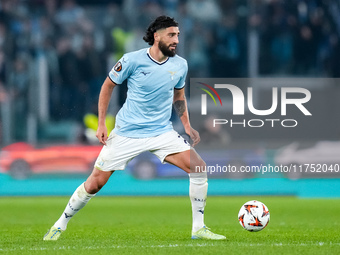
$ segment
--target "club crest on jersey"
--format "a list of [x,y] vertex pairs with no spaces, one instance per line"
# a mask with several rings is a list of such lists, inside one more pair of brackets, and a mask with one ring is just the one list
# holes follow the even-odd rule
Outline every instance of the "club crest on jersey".
[[174,75],[178,72],[176,71],[168,71],[171,75],[171,79],[172,81],[174,79]]
[[114,69],[116,72],[120,72],[122,69],[122,65],[120,61],[119,61],[115,64]]

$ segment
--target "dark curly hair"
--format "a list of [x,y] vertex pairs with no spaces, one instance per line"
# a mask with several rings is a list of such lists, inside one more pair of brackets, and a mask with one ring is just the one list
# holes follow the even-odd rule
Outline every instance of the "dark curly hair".
[[178,23],[172,18],[164,15],[158,17],[151,23],[147,29],[144,38],[143,36],[144,41],[148,43],[149,45],[153,45],[154,43],[154,34],[156,31],[170,27],[178,27]]

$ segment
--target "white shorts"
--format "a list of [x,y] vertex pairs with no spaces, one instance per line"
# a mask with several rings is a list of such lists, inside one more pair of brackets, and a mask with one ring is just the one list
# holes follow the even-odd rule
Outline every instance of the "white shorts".
[[95,163],[94,167],[102,171],[125,170],[127,163],[140,154],[146,151],[149,151],[157,156],[163,164],[166,156],[176,153],[190,150],[190,145],[183,137],[173,130],[155,137],[143,138],[130,138],[117,135],[112,130],[106,142],[106,146],[104,145]]

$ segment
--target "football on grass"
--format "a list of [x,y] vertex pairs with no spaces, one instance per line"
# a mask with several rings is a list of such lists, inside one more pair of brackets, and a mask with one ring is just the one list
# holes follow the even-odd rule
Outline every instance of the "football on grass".
[[269,210],[268,209],[266,205],[259,201],[254,200],[246,202],[244,205],[243,204],[238,214],[238,218],[239,222],[243,228],[249,231],[256,232],[261,230],[265,228],[269,222],[270,216]]

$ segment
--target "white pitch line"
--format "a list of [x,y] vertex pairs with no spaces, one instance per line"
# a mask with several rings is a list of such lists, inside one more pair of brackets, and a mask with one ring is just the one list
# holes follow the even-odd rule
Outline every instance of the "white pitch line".
[[[83,246],[79,247],[73,246],[63,246],[51,248],[52,247],[35,247],[29,248],[25,247],[5,248],[6,249],[0,248],[0,252],[6,252],[26,250],[33,251],[46,251],[69,250],[94,250],[111,249],[118,249],[141,248],[165,248],[188,247],[211,247],[216,246],[216,247],[228,244],[228,241],[222,241],[218,244],[214,243],[203,243],[181,244],[177,244],[155,245],[146,245],[138,246],[130,245],[132,246],[124,245],[114,245],[105,247],[99,246]],[[328,243],[322,242],[313,242],[309,243],[273,243],[268,245],[261,243],[238,243],[237,245],[240,247],[273,246],[279,247],[282,246],[324,246],[340,246],[340,243],[326,242]]]

